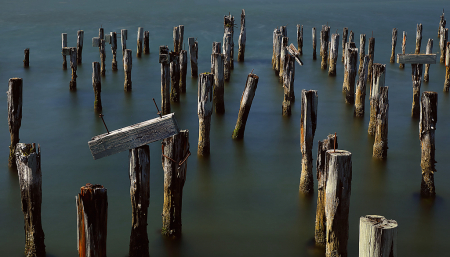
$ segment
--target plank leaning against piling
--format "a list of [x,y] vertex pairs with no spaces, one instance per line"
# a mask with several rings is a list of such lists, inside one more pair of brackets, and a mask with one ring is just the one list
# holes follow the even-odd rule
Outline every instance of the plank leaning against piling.
[[240,107],[236,124],[235,128],[232,135],[232,139],[242,139],[244,136],[245,128],[247,120],[252,103],[254,97],[258,82],[259,78],[256,74],[250,73],[247,78],[247,79],[244,91],[241,97]]

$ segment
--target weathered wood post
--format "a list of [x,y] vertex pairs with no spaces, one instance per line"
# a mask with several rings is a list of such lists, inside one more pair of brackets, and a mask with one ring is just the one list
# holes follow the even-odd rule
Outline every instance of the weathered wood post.
[[321,45],[321,58],[322,56],[321,63],[321,69],[327,69],[328,53],[329,33],[330,27],[326,26],[328,25],[324,25],[322,26],[321,35],[321,39],[320,37]]
[[351,153],[344,150],[328,150],[326,153],[326,172],[327,176],[326,187],[326,203],[325,207],[326,221],[326,257],[337,256],[347,256],[348,228],[349,230],[348,220],[350,201],[352,173],[352,166]]
[[380,91],[383,86],[384,88],[385,82],[385,71],[386,73],[385,65],[376,63],[373,66],[373,77],[371,86],[370,91],[370,95],[369,99],[370,103],[370,116],[368,128],[368,134],[374,137],[376,133],[377,121],[377,115],[378,103],[380,95]]
[[125,29],[121,29],[121,38],[122,54],[124,60],[125,56],[125,52],[127,48],[126,46],[127,34],[127,30]]
[[129,150],[129,158],[130,166],[129,170],[130,186],[130,192],[132,211],[132,224],[129,249],[129,257],[149,257],[149,244],[147,230],[147,221],[150,192],[150,149],[148,145],[145,145]]
[[217,114],[221,114],[225,113],[224,98],[224,68],[223,70],[224,64],[224,55],[220,53],[215,53],[212,55],[214,62],[214,84],[213,95],[214,109]]
[[437,119],[437,107],[438,93],[427,91],[422,93],[420,109],[419,138],[421,142],[421,167],[422,171],[421,192],[421,197],[434,198],[436,194],[434,182],[434,173],[436,172],[435,165],[435,134]]
[[16,156],[15,154],[16,146],[19,142],[19,132],[21,125],[22,114],[23,88],[23,82],[22,78],[10,78],[8,85],[7,97],[8,111],[8,122],[11,141],[11,145],[9,147],[9,151],[8,166],[11,168],[16,168]]
[[112,71],[116,71],[118,70],[117,67],[116,53],[117,51],[117,36],[116,32],[110,32],[110,41],[112,54]]
[[82,63],[82,53],[84,37],[84,31],[82,30],[78,30],[77,33],[77,63],[80,64]]
[[88,182],[85,186],[81,187],[80,192],[76,197],[77,215],[77,249],[80,257],[94,257],[92,256],[106,257],[107,221],[107,211],[108,207],[107,194],[107,189],[100,185],[97,184],[93,185]]
[[200,156],[210,156],[210,127],[212,111],[213,103],[213,93],[214,75],[211,73],[201,73],[200,78],[198,84],[198,108],[199,128],[198,149],[197,154]]
[[67,33],[62,33],[62,50],[63,62],[62,66],[64,70],[67,69],[67,64],[66,55],[64,53],[64,48],[68,47],[67,46]]
[[285,59],[288,52],[286,49],[287,45],[288,47],[288,42],[289,38],[287,37],[282,37],[281,43],[280,56],[279,72],[278,74],[280,83],[283,83],[285,68]]
[[301,55],[302,55],[303,39],[303,25],[297,24],[297,48],[300,54]]
[[302,90],[301,118],[300,123],[300,141],[302,157],[302,166],[299,189],[299,192],[305,195],[313,195],[314,185],[312,170],[313,163],[312,162],[312,153],[313,141],[317,124],[317,115],[318,97],[317,90]]
[[32,257],[45,257],[46,255],[44,240],[44,233],[42,228],[41,215],[42,191],[42,182],[41,161],[40,146],[36,147],[35,143],[31,144],[18,143],[16,149],[15,155],[20,187],[21,197],[21,205],[24,216],[25,242],[25,255]]
[[274,32],[274,51],[272,61],[274,71],[275,69],[275,73],[278,77],[280,65],[280,57],[281,53],[282,41],[283,36],[280,29],[275,29]]
[[149,39],[149,31],[144,31],[144,43],[143,54],[150,54]]
[[215,68],[214,58],[214,54],[220,54],[222,53],[221,48],[221,43],[219,42],[213,42],[212,48],[211,61],[211,71],[213,74],[215,69],[214,66]]
[[232,135],[232,139],[242,139],[244,136],[245,128],[247,120],[251,106],[255,93],[257,86],[259,78],[256,74],[250,73],[247,78],[247,79],[244,91],[241,97],[240,106],[239,112],[235,128]]
[[394,63],[395,61],[395,49],[397,41],[397,28],[393,28],[392,33],[391,46],[392,44],[391,48],[391,52],[390,63]]
[[241,22],[240,33],[238,41],[239,46],[238,55],[238,61],[243,62],[245,57],[245,53],[246,37],[245,18],[245,11],[243,8],[241,15]]
[[444,10],[443,8],[443,12],[441,16],[440,15],[440,20],[438,30],[438,38],[440,38],[441,34],[441,28],[444,27],[445,27],[446,23],[445,17],[444,14]]
[[388,91],[388,87],[384,86],[380,88],[380,94],[378,99],[377,110],[377,114],[375,138],[373,148],[373,157],[380,159],[386,159],[387,155],[388,143],[388,114],[389,108]]
[[232,70],[234,69],[234,24],[235,26],[234,19],[234,15],[233,17],[230,13],[228,16],[224,16],[224,35],[226,35],[228,33],[232,34],[231,35],[229,44],[230,46],[230,52],[229,69]]
[[103,111],[102,110],[101,95],[101,88],[100,69],[100,64],[97,62],[93,62],[92,65],[93,70],[92,77],[92,82],[94,93],[94,109],[99,112]]
[[364,117],[365,107],[366,85],[367,78],[367,74],[369,58],[367,55],[364,58],[363,64],[361,65],[361,69],[357,83],[356,91],[355,96],[355,108],[354,115],[357,117]]
[[189,130],[181,130],[179,133],[163,140],[162,145],[163,150],[162,163],[164,171],[164,200],[162,217],[163,223],[161,231],[163,235],[174,238],[178,238],[181,236],[182,228],[182,201],[183,189],[186,179],[187,163],[187,159],[190,154],[189,147]]
[[352,104],[354,103],[355,91],[355,80],[357,73],[357,60],[358,50],[359,49],[350,47],[351,43],[347,43],[348,45],[345,50],[346,52],[345,57],[346,55],[344,78],[343,88],[342,92],[346,94],[345,98],[345,102],[348,104]]
[[278,40],[279,35],[281,35],[281,34],[278,28],[275,28],[273,32],[273,45],[272,62],[272,67],[275,71],[276,69],[276,65],[277,51],[277,47],[279,43]]
[[373,70],[374,54],[375,42],[375,38],[373,37],[372,36],[369,40],[368,53],[369,57],[368,72],[368,81],[370,85],[372,84],[373,74]]
[[440,47],[440,53],[441,51],[440,58],[440,63],[445,63],[446,49],[446,47],[448,39],[448,28],[442,28],[441,35],[439,43]]
[[295,69],[295,59],[291,54],[287,53],[285,57],[285,69],[283,83],[284,91],[284,95],[282,105],[282,115],[285,116],[290,116],[291,114],[291,102],[295,101],[294,89]]
[[[404,30],[403,32],[402,47],[402,53],[403,55],[406,54],[406,46],[407,34]],[[404,67],[404,63],[400,63],[399,66],[400,69],[403,69]]]
[[[433,39],[429,39],[427,45],[426,50],[426,54],[432,54],[433,43]],[[429,72],[430,64],[425,64],[424,81],[425,82],[429,82]]]
[[374,215],[367,215],[363,217],[360,217],[359,236],[359,257],[369,257],[373,256],[388,257],[397,257],[397,231],[398,225],[395,220],[387,220],[384,216]]
[[169,50],[168,46],[160,46],[159,51],[159,61],[161,64],[161,114],[164,115],[171,113],[170,100],[170,61]]
[[316,163],[318,186],[318,193],[316,213],[315,226],[315,241],[316,245],[326,247],[326,218],[325,213],[326,183],[328,174],[326,172],[326,152],[331,149],[338,148],[338,144],[337,137],[331,133],[327,138],[322,141],[318,141],[318,151]]
[[188,38],[189,48],[190,60],[191,72],[191,76],[194,77],[198,77],[198,43],[193,37],[189,37],[191,38]]
[[346,27],[343,28],[342,46],[342,62],[346,61],[345,60],[345,46],[347,42],[348,38],[348,28]]
[[179,102],[180,100],[180,73],[179,54],[176,52],[171,52],[169,53],[170,57],[170,71],[171,83],[170,100],[173,102]]
[[339,36],[339,34],[332,34],[331,40],[330,57],[330,62],[329,60],[330,66],[329,65],[328,75],[331,76],[336,76],[336,66],[338,55]]
[[173,28],[173,38],[174,48],[174,52],[179,53],[182,49],[183,45],[184,29],[184,25],[180,25]]
[[349,33],[349,38],[348,42],[354,42],[354,33],[355,32],[351,31]]
[[124,63],[124,77],[125,75],[124,84],[124,91],[129,92],[132,90],[131,72],[132,68],[132,51],[131,49],[127,49],[125,50]]
[[99,28],[99,46],[101,63],[101,67],[100,68],[102,77],[103,76],[105,76],[105,72],[106,68],[105,63],[106,58],[105,49],[104,31],[104,29],[103,28]]
[[419,54],[420,52],[422,36],[422,24],[417,24],[416,37],[416,43],[415,54]]
[[231,50],[232,34],[228,32],[224,34],[223,43],[224,64],[224,79],[225,81],[229,81],[230,80],[231,62],[232,64],[231,54]]
[[185,50],[181,50],[179,54],[180,70],[180,80],[179,85],[181,94],[186,92],[186,83],[187,65],[187,51]]
[[446,72],[444,84],[444,92],[448,92],[450,87],[450,42],[447,42],[446,47],[446,51],[445,62]]
[[312,29],[312,38],[313,54],[313,60],[316,60],[316,46],[317,42],[316,37],[316,29],[314,26]]
[[77,73],[77,50],[75,47],[71,47],[70,50],[70,65],[72,73],[70,84],[70,90],[75,92],[77,84],[76,80],[77,76],[76,71]]
[[[366,55],[365,54],[366,34],[360,34],[360,48],[359,52],[360,60],[359,65],[358,74],[361,74],[363,69],[364,61]],[[367,62],[366,67],[368,64]],[[367,77],[367,74],[366,75]]]
[[138,27],[137,40],[137,50],[136,54],[139,59],[141,57],[143,48],[142,49],[143,43],[143,37],[144,31],[142,27]]
[[29,67],[29,48],[26,48],[24,51],[24,57],[23,64],[24,62],[24,67],[27,68]]

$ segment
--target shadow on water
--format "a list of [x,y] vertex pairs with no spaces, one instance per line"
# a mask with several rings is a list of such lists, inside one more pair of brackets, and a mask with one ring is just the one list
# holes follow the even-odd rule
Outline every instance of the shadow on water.
[[312,238],[307,241],[306,246],[307,256],[316,257],[321,257],[326,256],[326,251],[325,247],[321,246],[317,246],[315,243],[315,239],[313,238]]
[[174,239],[169,238],[162,236],[162,238],[166,253],[166,256],[171,257],[175,257],[180,256],[180,250],[182,246],[183,240],[182,235],[180,238]]
[[299,197],[299,207],[306,210],[312,208],[316,209],[315,208],[314,206],[315,204],[314,197],[314,193],[309,195],[305,195],[300,192],[298,193]]

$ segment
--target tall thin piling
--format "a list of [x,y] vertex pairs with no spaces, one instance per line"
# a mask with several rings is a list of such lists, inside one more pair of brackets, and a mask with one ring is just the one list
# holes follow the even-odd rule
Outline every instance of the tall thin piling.
[[367,215],[363,217],[360,217],[359,236],[359,257],[369,257],[373,256],[388,257],[397,257],[397,231],[398,225],[395,220],[387,220],[384,216],[374,215]]
[[[357,60],[358,50],[357,48],[347,47],[345,56],[346,56],[344,77],[343,92],[344,93],[346,94],[345,98],[345,102],[348,104],[352,104],[354,103],[355,91],[355,80],[357,73]],[[348,43],[346,44],[350,44],[352,43]]]
[[[67,47],[67,33],[62,33],[62,50]],[[66,56],[63,52],[62,54],[63,58],[63,62],[62,66],[64,70],[67,69],[67,63]]]
[[100,41],[99,48],[100,53],[101,65],[100,69],[102,77],[103,76],[105,76],[106,65],[105,62],[106,58],[105,49],[104,30],[103,28],[99,28],[99,37]]
[[170,61],[169,50],[168,46],[160,46],[159,51],[159,61],[161,64],[161,114],[164,115],[171,113],[170,100]]
[[103,111],[102,110],[101,95],[101,88],[100,69],[100,64],[97,62],[93,62],[92,65],[93,70],[92,77],[92,82],[94,93],[94,109],[99,112]]
[[[406,52],[406,46],[407,34],[404,30],[403,32],[402,43],[402,54],[405,54]],[[399,66],[400,69],[403,69],[404,67],[404,63],[400,63]]]
[[380,91],[381,87],[384,87],[385,83],[385,74],[386,70],[384,64],[379,64],[375,63],[373,66],[373,77],[371,86],[370,91],[370,116],[368,128],[368,135],[374,136],[376,132],[377,120],[377,116],[378,100],[380,96]]
[[149,31],[144,31],[144,43],[143,54],[150,54],[149,39]]
[[329,33],[330,27],[326,26],[328,25],[324,25],[322,26],[321,35],[321,39],[320,37],[321,45],[321,69],[327,69],[328,53],[328,49]]
[[212,56],[214,60],[214,90],[213,88],[214,109],[217,114],[221,114],[225,113],[224,98],[224,68],[223,70],[224,64],[224,55],[220,53],[216,53],[212,55]]
[[313,141],[317,124],[317,115],[318,97],[317,90],[302,90],[301,118],[300,123],[300,141],[302,157],[302,167],[300,179],[299,192],[305,195],[313,195],[314,185],[312,170],[312,153]]
[[[362,74],[361,73],[363,69],[364,61],[366,55],[365,54],[366,34],[360,34],[360,45],[359,52],[360,60],[359,65],[358,74]],[[368,64],[367,62],[366,67]],[[367,74],[366,75],[367,77]]]
[[295,69],[295,58],[290,54],[286,54],[285,61],[285,69],[283,83],[284,90],[284,94],[282,106],[282,115],[285,116],[290,116],[291,114],[291,102],[295,101],[294,89]]
[[76,71],[77,73],[77,50],[75,47],[71,47],[70,50],[70,65],[72,73],[70,84],[70,90],[75,92],[77,84],[76,80],[77,76]]
[[15,154],[16,146],[19,142],[19,132],[21,125],[22,114],[23,88],[23,82],[22,78],[10,78],[8,85],[7,97],[8,111],[8,123],[11,141],[11,145],[9,147],[9,151],[8,166],[11,168],[16,168],[16,156]]
[[303,41],[303,25],[297,24],[297,48],[300,54],[301,55],[302,55]]
[[445,62],[446,72],[444,84],[444,92],[448,92],[450,87],[450,42],[447,42],[446,47],[446,55]]
[[349,37],[348,42],[354,42],[354,32],[352,31],[349,32]]
[[373,75],[373,70],[374,54],[375,42],[375,38],[373,37],[372,36],[369,40],[368,53],[369,57],[368,72],[368,81],[371,86],[372,83]]
[[193,37],[189,37],[191,38],[188,38],[189,48],[190,60],[191,72],[191,76],[194,77],[198,77],[198,43]]
[[122,54],[124,60],[125,56],[125,52],[127,48],[126,46],[127,34],[127,30],[125,29],[121,29],[121,38]]
[[200,156],[210,156],[210,127],[212,111],[213,103],[213,93],[214,75],[211,73],[201,73],[198,84],[198,108],[199,128],[198,149],[197,154]]
[[348,38],[348,28],[346,27],[343,28],[342,46],[342,62],[346,61],[345,60],[345,46],[347,42]]
[[117,61],[116,57],[117,49],[117,36],[116,32],[111,32],[110,35],[110,40],[112,55],[112,71],[117,71]]
[[380,88],[380,95],[378,99],[377,110],[377,114],[375,138],[373,148],[373,157],[380,159],[387,159],[388,139],[388,114],[389,108],[388,91],[388,87],[384,86]]
[[446,47],[448,39],[448,28],[442,28],[440,38],[439,44],[440,46],[440,53],[441,51],[440,58],[440,63],[445,63],[446,49]]
[[391,47],[391,52],[390,63],[394,63],[395,61],[395,49],[397,41],[397,28],[393,28],[392,32]]
[[180,70],[180,80],[179,85],[181,94],[186,92],[186,82],[187,64],[187,51],[185,50],[181,50],[179,54]]
[[313,60],[316,60],[316,47],[317,43],[316,34],[316,29],[314,26],[312,29],[312,39],[313,55]]
[[225,81],[229,81],[230,80],[231,62],[232,64],[231,53],[231,48],[232,34],[228,32],[224,34],[223,43],[224,64],[224,79]]
[[243,8],[241,15],[241,22],[240,33],[238,41],[239,46],[238,55],[238,61],[242,62],[244,61],[245,53],[246,37],[245,18],[245,11]]
[[438,38],[440,38],[441,34],[441,30],[442,32],[441,28],[445,27],[446,23],[445,17],[444,14],[444,9],[443,12],[441,16],[440,17],[439,25],[438,30]]
[[235,128],[232,135],[232,139],[242,139],[244,136],[245,128],[247,120],[251,106],[255,93],[257,86],[259,78],[256,74],[250,73],[247,78],[247,79],[244,91],[241,97],[240,106],[239,112]]
[[421,192],[421,197],[434,198],[436,194],[434,182],[434,173],[436,172],[435,163],[435,134],[437,119],[437,105],[438,95],[436,92],[424,91],[422,95],[420,106],[419,138],[421,142],[421,167],[422,171]]
[[411,64],[412,70],[413,90],[413,99],[412,103],[411,116],[414,118],[419,118],[420,112],[420,92],[422,76],[423,64]]
[[84,31],[82,30],[78,30],[77,33],[77,60],[78,64],[81,64],[82,62],[82,53],[83,45],[84,35]]
[[127,49],[125,50],[124,63],[124,77],[125,75],[124,84],[124,91],[129,92],[132,90],[131,72],[132,68],[132,51],[131,49]]
[[142,27],[138,27],[137,38],[137,50],[136,55],[139,59],[141,57],[143,48],[142,49],[143,43],[143,29]]
[[415,54],[419,54],[420,52],[422,36],[422,24],[417,24],[416,37],[416,43]]
[[[433,39],[429,39],[427,45],[426,50],[426,54],[432,54],[433,43]],[[425,64],[424,81],[425,82],[429,82],[429,72],[430,64]]]
[[330,63],[328,74],[330,76],[336,76],[336,66],[338,55],[339,36],[339,34],[332,34],[331,40],[330,57],[329,63]]
[[171,83],[170,100],[173,102],[179,102],[180,100],[180,71],[179,58],[179,54],[176,52],[170,52],[170,71]]
[[214,60],[215,62],[214,58],[214,54],[220,54],[222,53],[221,48],[221,43],[219,42],[213,42],[212,48],[211,61],[211,72],[214,73],[215,65]]
[[357,83],[356,91],[355,96],[355,108],[354,115],[357,117],[364,117],[365,107],[366,85],[367,78],[367,74],[369,58],[367,55],[364,58],[363,64],[359,66],[361,67],[361,69]]
[[29,66],[29,57],[30,49],[28,48],[27,47],[24,51],[24,58],[23,62],[24,64],[24,68],[28,68]]
[[176,27],[174,27],[173,32],[173,38],[174,48],[174,52],[178,53],[182,50],[183,46],[184,30],[184,25],[180,25]]
[[279,80],[282,84],[283,82],[284,75],[285,69],[285,63],[286,55],[288,55],[288,50],[286,50],[287,45],[288,47],[288,42],[289,38],[287,37],[282,37],[280,55],[280,59],[279,72],[278,77],[279,75]]
[[230,56],[229,67],[232,71],[234,68],[234,27],[235,23],[234,16],[233,17],[230,13],[228,16],[224,16],[224,34],[230,33],[231,35],[229,45],[230,43]]

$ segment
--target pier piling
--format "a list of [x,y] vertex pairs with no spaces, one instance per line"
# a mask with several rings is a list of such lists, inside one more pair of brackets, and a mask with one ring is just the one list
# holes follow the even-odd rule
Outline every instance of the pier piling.
[[214,75],[211,73],[201,73],[198,84],[198,107],[199,129],[198,148],[198,152],[197,152],[199,156],[210,156],[210,127],[212,111],[213,103],[213,95]]
[[11,168],[16,168],[16,156],[15,152],[16,150],[16,146],[19,142],[19,131],[21,126],[22,112],[23,90],[23,82],[22,78],[10,78],[8,85],[7,97],[8,111],[8,122],[11,141],[11,145],[9,147],[9,151],[8,166]]
[[245,128],[247,120],[250,110],[257,86],[259,78],[256,74],[250,73],[247,78],[247,79],[244,91],[241,97],[240,107],[236,124],[235,128],[232,135],[232,139],[242,139],[244,136]]
[[398,225],[395,220],[387,220],[384,216],[374,215],[367,215],[363,217],[360,217],[359,236],[359,257],[368,257],[372,256],[389,257],[397,257],[397,231]]
[[435,163],[435,134],[437,119],[437,106],[438,94],[435,92],[426,91],[422,93],[420,105],[419,138],[421,142],[421,167],[422,171],[421,192],[421,196],[425,198],[434,198],[436,194],[434,179],[434,173],[436,172]]

